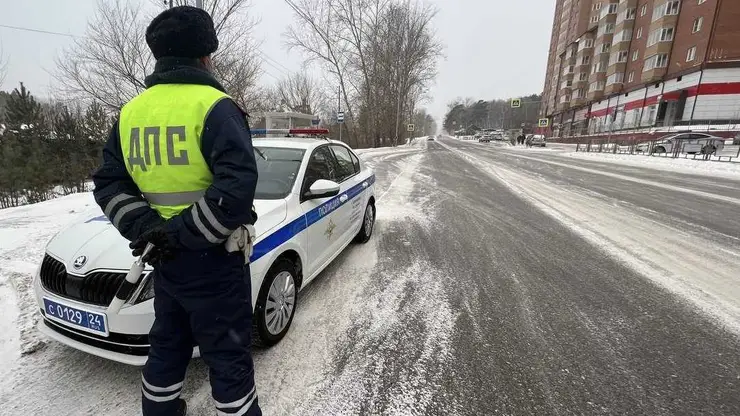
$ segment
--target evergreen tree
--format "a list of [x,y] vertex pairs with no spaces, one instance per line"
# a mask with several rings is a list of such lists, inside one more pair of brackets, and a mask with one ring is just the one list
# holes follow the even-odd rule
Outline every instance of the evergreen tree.
[[84,136],[85,138],[93,141],[104,142],[107,140],[111,126],[111,121],[101,104],[94,100],[93,103],[86,109],[83,122]]
[[9,127],[15,130],[26,130],[37,126],[41,126],[44,122],[41,104],[37,102],[30,92],[21,82],[20,89],[14,89],[7,101],[5,111],[5,119]]

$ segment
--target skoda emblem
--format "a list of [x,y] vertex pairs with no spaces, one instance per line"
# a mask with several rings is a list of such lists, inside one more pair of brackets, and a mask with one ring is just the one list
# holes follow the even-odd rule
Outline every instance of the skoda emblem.
[[76,258],[73,263],[73,267],[76,269],[79,269],[85,265],[87,261],[87,257],[83,255]]

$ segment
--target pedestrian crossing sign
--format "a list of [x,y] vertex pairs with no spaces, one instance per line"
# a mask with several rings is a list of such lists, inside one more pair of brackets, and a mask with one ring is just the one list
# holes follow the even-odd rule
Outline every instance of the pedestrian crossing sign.
[[511,99],[511,108],[520,108],[521,106],[521,99],[519,98],[513,98],[515,99]]
[[543,118],[538,120],[538,127],[548,127],[549,125],[549,119],[547,118]]

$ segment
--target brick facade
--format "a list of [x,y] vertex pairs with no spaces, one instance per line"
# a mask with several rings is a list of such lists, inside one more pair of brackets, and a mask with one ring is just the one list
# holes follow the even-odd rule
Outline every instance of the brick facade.
[[[696,120],[716,121],[740,119],[740,0],[557,0],[556,14],[550,53],[554,65],[548,64],[546,88],[540,114],[551,118],[555,130],[542,132],[559,136],[588,133],[593,134],[607,130],[690,124]],[[591,65],[583,65],[584,56],[591,58]],[[614,3],[618,3],[618,14],[613,15]],[[573,61],[577,62],[574,72],[570,72]],[[608,52],[609,58],[605,68],[605,56]],[[574,61],[571,52],[578,50]],[[594,48],[588,48],[593,38]]]

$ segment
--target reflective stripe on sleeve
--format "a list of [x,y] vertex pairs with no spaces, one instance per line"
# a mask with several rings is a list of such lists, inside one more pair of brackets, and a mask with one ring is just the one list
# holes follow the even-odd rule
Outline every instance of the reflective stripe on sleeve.
[[227,238],[233,231],[226,228],[218,221],[204,198],[200,198],[197,203],[200,208],[201,212],[204,214],[205,218],[214,229],[222,234]]
[[151,204],[172,206],[190,204],[194,203],[205,194],[205,188],[204,190],[177,192],[160,193],[144,192],[143,195]]
[[116,213],[116,214],[112,220],[112,224],[113,224],[115,228],[119,229],[119,224],[125,215],[132,211],[136,209],[150,206],[144,201],[136,201],[138,202],[133,202],[123,206]]
[[121,193],[112,198],[106,205],[104,209],[104,213],[106,217],[110,219],[113,211],[116,207],[116,206],[125,201],[129,199],[135,199],[136,197],[132,195]]
[[222,238],[220,239],[217,237],[205,226],[200,217],[199,212],[197,205],[193,205],[191,209],[191,214],[195,224],[198,229],[203,236],[210,242],[214,244],[218,244],[226,240],[226,238]]

